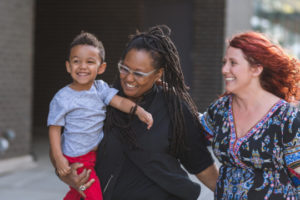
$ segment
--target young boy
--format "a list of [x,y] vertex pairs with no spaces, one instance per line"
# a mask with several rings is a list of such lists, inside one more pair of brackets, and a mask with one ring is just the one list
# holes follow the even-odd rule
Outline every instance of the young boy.
[[[83,32],[75,37],[70,46],[69,58],[66,62],[66,66],[67,72],[71,75],[73,82],[58,91],[55,95],[50,104],[50,108],[48,118],[49,133],[51,153],[54,159],[54,163],[59,176],[63,176],[71,172],[69,164],[77,162],[83,163],[85,165],[77,171],[80,173],[84,168],[92,170],[90,177],[96,180],[89,189],[81,188],[86,196],[85,200],[98,200],[102,199],[102,195],[99,181],[94,170],[96,155],[95,151],[103,136],[103,123],[105,118],[106,106],[109,105],[129,114],[134,110],[139,119],[147,124],[148,129],[151,127],[153,122],[152,115],[131,101],[117,95],[117,90],[108,86],[103,80],[94,80],[98,74],[104,73],[106,66],[104,59],[105,54],[103,44],[93,35],[87,32]],[[71,188],[64,199],[67,200],[78,200],[82,197],[75,189]],[[65,128],[61,136],[62,127]]]

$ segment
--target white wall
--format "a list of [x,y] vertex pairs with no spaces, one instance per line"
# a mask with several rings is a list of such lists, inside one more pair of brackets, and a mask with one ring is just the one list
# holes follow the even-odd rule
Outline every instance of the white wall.
[[237,33],[239,32],[246,31],[251,29],[251,26],[250,21],[253,14],[253,7],[254,5],[253,0],[226,0],[226,9],[225,14],[226,18],[225,23],[225,38],[231,37],[232,35]]

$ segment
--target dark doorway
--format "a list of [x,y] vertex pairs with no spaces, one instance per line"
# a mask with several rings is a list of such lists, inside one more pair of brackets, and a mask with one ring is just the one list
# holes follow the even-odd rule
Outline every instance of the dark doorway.
[[168,25],[171,29],[171,36],[176,46],[179,53],[185,79],[187,85],[191,86],[192,80],[192,72],[193,68],[192,63],[192,51],[193,29],[193,0],[177,0],[167,1],[153,0],[151,1],[145,1],[144,23],[143,26],[145,28],[153,26],[159,24],[164,24]]
[[154,25],[161,24],[167,24],[172,30],[171,36],[175,42],[180,55],[186,82],[190,86],[193,68],[191,59],[193,34],[193,22],[192,18],[193,12],[192,0],[161,1],[155,0],[151,1],[131,0],[126,1],[120,0],[98,1],[88,0],[84,1],[80,0],[65,1],[55,0],[44,0],[42,1],[36,1],[35,55],[34,60],[34,92],[33,115],[33,130],[46,129],[46,124],[49,104],[54,94],[61,88],[70,82],[71,80],[65,69],[65,60],[67,53],[69,44],[75,36],[83,30],[93,33],[102,41],[106,50],[106,60],[108,67],[106,71],[100,78],[110,83],[112,83],[117,73],[116,65],[119,60],[122,51],[128,39],[128,35],[133,33],[138,29],[142,30]]

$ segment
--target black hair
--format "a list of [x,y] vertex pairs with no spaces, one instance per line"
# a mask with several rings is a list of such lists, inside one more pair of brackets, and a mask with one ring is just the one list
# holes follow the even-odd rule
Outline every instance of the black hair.
[[[185,148],[185,138],[186,130],[182,104],[184,103],[192,113],[195,120],[199,125],[197,108],[188,92],[188,88],[184,82],[184,78],[181,67],[178,52],[173,42],[170,37],[171,29],[165,25],[159,25],[151,28],[146,32],[138,32],[130,37],[130,40],[123,53],[121,59],[124,59],[128,52],[133,49],[149,52],[152,58],[152,66],[156,69],[162,68],[164,72],[162,79],[163,83],[163,88],[168,105],[168,111],[170,116],[173,132],[170,148],[170,153],[177,157]],[[105,124],[105,128],[108,130],[114,126],[121,127],[119,115],[116,109],[110,108],[107,112],[107,116]],[[131,125],[126,125],[122,127],[122,135],[126,137],[125,139],[134,144],[136,140],[134,130],[127,129]]]
[[87,45],[92,46],[98,49],[99,51],[99,57],[101,58],[101,62],[102,64],[105,60],[105,50],[103,45],[101,41],[93,34],[88,32],[82,31],[81,32],[81,33],[76,36],[71,43],[70,46],[67,59],[69,59],[70,55],[70,52],[72,48],[78,45]]

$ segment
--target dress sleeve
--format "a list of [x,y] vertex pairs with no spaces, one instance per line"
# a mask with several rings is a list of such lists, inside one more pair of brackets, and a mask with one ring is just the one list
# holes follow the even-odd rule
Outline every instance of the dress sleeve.
[[104,103],[105,105],[109,105],[109,104],[112,99],[118,92],[118,90],[114,88],[112,88],[105,82],[101,80],[96,80],[98,81],[95,81],[97,91],[101,99]]
[[47,122],[47,126],[53,125],[58,126],[64,126],[65,124],[65,119],[66,109],[65,105],[57,95],[56,94],[50,103],[49,110],[48,118]]
[[199,113],[199,119],[202,126],[205,131],[202,133],[204,133],[207,140],[211,140],[214,134],[213,129],[212,122],[213,124],[212,116],[210,116],[208,110],[207,110],[202,114],[203,113]]
[[215,128],[216,118],[221,106],[224,106],[225,102],[229,99],[228,98],[227,96],[220,98],[210,105],[204,113],[199,113],[199,118],[200,122],[203,127],[206,138],[209,140],[213,137],[215,132]]
[[197,119],[194,118],[192,114],[186,106],[183,106],[183,111],[185,120],[186,134],[186,149],[183,154],[180,155],[179,158],[181,162],[187,171],[192,174],[197,174],[213,164],[214,162],[212,157],[210,153],[207,148],[207,142],[203,133],[204,129],[200,126],[199,122],[196,122]]
[[287,126],[285,126],[283,133],[284,155],[286,163],[290,173],[292,179],[296,186],[298,190],[299,195],[300,193],[300,172],[299,174],[300,168],[300,112],[296,109],[294,107],[290,107],[287,112],[287,114],[284,120],[287,122]]

